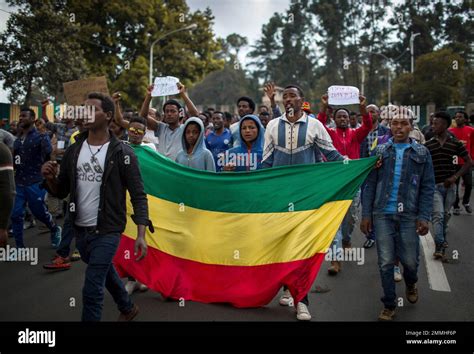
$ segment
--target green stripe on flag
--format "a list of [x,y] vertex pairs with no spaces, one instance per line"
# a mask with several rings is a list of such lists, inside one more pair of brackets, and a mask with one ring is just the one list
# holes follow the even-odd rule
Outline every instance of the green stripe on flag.
[[272,168],[249,172],[239,172],[215,173],[193,169],[179,164],[147,148],[136,146],[135,151],[138,158],[146,193],[168,201],[204,210],[237,213],[269,213],[310,210],[315,209],[330,201],[351,200],[375,164],[376,157],[352,160],[347,163],[335,162],[286,166]]

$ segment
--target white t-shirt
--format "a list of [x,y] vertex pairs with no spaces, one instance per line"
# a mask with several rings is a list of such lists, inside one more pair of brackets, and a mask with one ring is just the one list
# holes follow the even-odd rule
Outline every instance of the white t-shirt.
[[89,145],[87,140],[83,142],[77,163],[77,172],[76,179],[77,183],[76,190],[76,206],[77,216],[75,222],[76,225],[84,227],[96,226],[100,199],[100,190],[105,163],[106,154],[110,143],[108,142],[102,146]]
[[155,144],[151,143],[148,143],[142,142],[141,146],[142,144],[142,146],[146,146],[150,148],[155,151],[157,151]]

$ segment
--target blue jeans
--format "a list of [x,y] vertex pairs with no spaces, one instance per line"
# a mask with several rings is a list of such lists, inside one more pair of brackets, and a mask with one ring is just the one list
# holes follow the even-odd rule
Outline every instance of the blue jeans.
[[113,258],[120,242],[120,234],[97,234],[93,228],[90,230],[75,226],[74,231],[76,238],[76,245],[81,255],[81,259],[87,264],[85,280],[83,290],[83,302],[82,321],[100,321],[102,312],[104,297],[104,286],[109,291],[117,305],[120,312],[127,313],[132,309],[133,305],[127,292],[112,263]]
[[342,242],[346,243],[351,241],[351,235],[353,231],[354,226],[358,219],[358,210],[360,203],[360,189],[354,197],[353,201],[348,211],[345,216],[341,225],[340,229],[342,233]]
[[330,248],[332,255],[332,260],[337,260],[337,256],[342,253],[343,249],[342,248],[342,235],[341,226],[340,226],[336,233],[336,234],[331,244]]
[[56,253],[60,256],[64,258],[68,257],[70,253],[70,248],[72,241],[74,237],[74,234],[71,222],[70,221],[69,212],[67,211],[65,215],[62,233],[62,238],[57,250]]
[[436,185],[433,201],[432,223],[434,230],[434,238],[436,245],[442,245],[446,240],[446,233],[447,225],[451,215],[450,210],[454,202],[456,197],[455,192],[455,185],[445,188],[443,184],[441,183]]
[[40,188],[40,183],[27,186],[16,185],[16,194],[14,206],[11,218],[13,233],[15,239],[16,247],[21,248],[25,247],[23,239],[23,227],[26,203],[28,203],[29,208],[34,216],[43,223],[53,232],[55,231],[56,225],[46,206],[45,199],[46,190]]
[[377,237],[377,244],[378,263],[384,294],[381,300],[386,308],[396,309],[396,294],[394,276],[394,265],[398,256],[403,266],[403,275],[406,285],[412,285],[418,282],[417,272],[419,263],[419,236],[416,231],[416,216],[407,216],[392,214],[383,214],[373,218]]

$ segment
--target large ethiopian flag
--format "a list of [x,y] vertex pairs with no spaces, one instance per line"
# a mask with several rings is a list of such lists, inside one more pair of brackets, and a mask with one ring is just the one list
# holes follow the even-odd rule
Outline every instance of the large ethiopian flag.
[[214,173],[192,169],[178,164],[145,147],[136,147],[145,190],[148,195],[149,214],[155,229],[154,233],[147,232],[148,255],[137,263],[133,254],[136,226],[131,219],[132,209],[129,200],[127,206],[128,222],[114,261],[115,266],[121,276],[132,276],[165,297],[203,302],[226,302],[238,307],[258,307],[269,303],[284,284],[288,287],[296,302],[300,301],[311,288],[328,249],[356,192],[374,165],[375,158],[349,161],[279,167],[246,173]]

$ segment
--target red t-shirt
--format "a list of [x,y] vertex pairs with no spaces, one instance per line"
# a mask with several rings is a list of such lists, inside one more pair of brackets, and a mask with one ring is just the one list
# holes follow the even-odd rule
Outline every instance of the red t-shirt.
[[[474,158],[474,128],[466,125],[461,128],[457,127],[449,128],[449,131],[454,134],[455,137],[462,142],[466,149],[469,153],[471,159]],[[459,166],[464,164],[464,160],[463,159],[459,157],[458,162]]]

